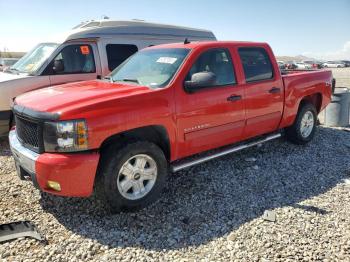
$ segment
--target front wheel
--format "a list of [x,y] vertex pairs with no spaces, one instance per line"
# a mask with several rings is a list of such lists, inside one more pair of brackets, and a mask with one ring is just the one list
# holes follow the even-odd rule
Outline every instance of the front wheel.
[[112,212],[115,213],[122,211],[135,211],[145,207],[157,200],[166,181],[168,170],[167,161],[162,150],[156,145],[152,143],[143,141],[135,141],[122,146],[111,146],[102,153],[102,159],[99,169],[98,180],[96,186],[96,192],[98,197],[104,199],[110,207]]
[[286,138],[293,143],[303,145],[311,141],[315,135],[317,120],[317,112],[314,105],[310,103],[304,103],[300,108],[296,117],[294,124],[286,129]]

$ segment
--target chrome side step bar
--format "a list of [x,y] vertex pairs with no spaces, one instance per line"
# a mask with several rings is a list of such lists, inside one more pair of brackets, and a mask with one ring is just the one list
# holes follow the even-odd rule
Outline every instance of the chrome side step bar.
[[260,140],[255,141],[245,144],[237,146],[234,146],[230,148],[226,148],[223,150],[214,154],[195,159],[196,160],[191,160],[185,161],[182,163],[175,164],[171,166],[171,171],[173,172],[177,172],[184,169],[203,163],[222,156],[232,153],[240,151],[244,149],[259,145],[264,143],[281,137],[281,133],[277,133],[268,136]]

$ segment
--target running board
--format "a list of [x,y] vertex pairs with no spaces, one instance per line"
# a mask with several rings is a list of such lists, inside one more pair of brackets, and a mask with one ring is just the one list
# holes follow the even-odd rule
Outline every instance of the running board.
[[171,167],[171,171],[173,172],[177,172],[184,169],[215,159],[225,155],[240,151],[244,149],[259,145],[264,143],[281,137],[281,133],[276,133],[278,134],[273,134],[265,137],[265,138],[245,144],[237,146],[233,146],[229,148],[226,148],[219,152],[217,152],[213,154],[198,158],[194,160],[184,160],[184,162],[172,165]]

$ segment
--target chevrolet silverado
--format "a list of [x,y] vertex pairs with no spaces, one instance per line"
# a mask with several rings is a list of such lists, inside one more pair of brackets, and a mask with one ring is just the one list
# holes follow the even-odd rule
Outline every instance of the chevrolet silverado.
[[317,125],[317,114],[330,103],[332,91],[332,74],[330,70],[285,72],[281,74],[271,48],[265,43],[241,42],[186,42],[182,43],[153,46],[138,52],[114,70],[107,79],[64,84],[30,92],[16,98],[13,108],[16,124],[9,137],[19,176],[32,181],[37,188],[43,191],[63,196],[89,197],[94,191],[100,198],[106,200],[112,211],[135,210],[147,206],[159,197],[169,171],[176,172],[226,154],[257,145],[284,135],[291,142],[304,145],[313,139]]

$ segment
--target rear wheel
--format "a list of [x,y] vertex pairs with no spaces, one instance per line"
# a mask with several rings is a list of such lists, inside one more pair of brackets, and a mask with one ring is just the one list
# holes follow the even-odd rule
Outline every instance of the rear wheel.
[[301,105],[301,106],[296,117],[294,124],[286,129],[286,135],[287,139],[296,144],[302,145],[307,143],[311,141],[315,134],[317,122],[317,112],[314,105],[310,103],[305,103]]
[[166,181],[168,170],[167,165],[167,161],[161,149],[156,145],[152,143],[143,141],[135,141],[122,146],[111,146],[102,153],[102,159],[99,169],[98,180],[96,186],[96,192],[99,198],[104,199],[110,207],[113,213],[124,211],[135,211],[145,207],[157,200]]

